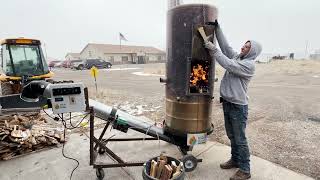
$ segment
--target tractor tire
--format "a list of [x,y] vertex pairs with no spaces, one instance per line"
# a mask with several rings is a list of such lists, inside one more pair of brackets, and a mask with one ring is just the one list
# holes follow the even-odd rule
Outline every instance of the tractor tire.
[[10,95],[13,94],[13,90],[12,86],[10,82],[1,82],[1,90],[0,92],[2,96],[6,95]]

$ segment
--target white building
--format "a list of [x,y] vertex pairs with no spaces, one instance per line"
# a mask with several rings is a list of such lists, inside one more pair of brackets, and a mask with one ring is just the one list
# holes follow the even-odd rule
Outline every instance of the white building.
[[65,57],[65,60],[79,60],[80,58],[80,53],[67,53]]
[[158,49],[153,47],[137,46],[132,46],[122,45],[120,48],[120,45],[102,44],[94,44],[90,43],[85,46],[85,47],[80,53],[80,59],[100,59],[108,61],[112,63],[113,64],[135,64],[156,63],[165,62],[165,57],[166,55],[164,51]]
[[310,59],[315,60],[320,60],[320,49],[318,50],[316,50],[314,54],[310,54]]

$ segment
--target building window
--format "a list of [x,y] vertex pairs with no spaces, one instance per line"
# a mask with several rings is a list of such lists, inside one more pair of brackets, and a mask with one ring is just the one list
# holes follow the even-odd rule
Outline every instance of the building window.
[[92,58],[92,52],[90,51],[88,53],[90,58],[91,56]]
[[128,56],[122,56],[122,62],[124,62],[128,61]]
[[157,60],[158,58],[158,61],[161,61],[162,60],[162,56],[158,56]]
[[114,63],[114,56],[110,56],[109,59],[110,62],[113,63]]

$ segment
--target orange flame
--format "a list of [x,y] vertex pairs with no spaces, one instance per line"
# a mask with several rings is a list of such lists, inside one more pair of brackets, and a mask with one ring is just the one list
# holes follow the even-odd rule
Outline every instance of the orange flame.
[[206,78],[207,72],[204,70],[202,65],[198,64],[198,65],[193,66],[192,73],[191,71],[190,83],[192,83],[192,85],[197,85],[197,82],[201,80],[206,81],[204,82],[208,82],[208,80]]

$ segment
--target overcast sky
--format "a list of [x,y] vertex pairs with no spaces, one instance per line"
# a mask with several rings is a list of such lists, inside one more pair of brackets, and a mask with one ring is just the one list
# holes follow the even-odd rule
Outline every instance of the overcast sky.
[[[119,32],[122,32],[129,41],[123,44],[136,45],[154,46],[164,50],[166,46],[166,22],[167,0],[1,0],[0,13],[0,39],[11,37],[26,37],[37,38],[45,42],[47,51],[49,57],[63,58],[67,52],[80,52],[87,43],[100,43],[119,44]],[[309,53],[316,49],[320,49],[320,26],[319,22],[320,16],[320,0],[205,0],[201,0],[216,5],[219,9],[219,21],[229,41],[234,48],[239,49],[244,41],[248,39],[254,39],[260,42],[263,46],[263,53],[282,53],[295,52],[301,54],[305,54],[306,44],[308,44]],[[191,0],[183,0],[186,2],[192,2]],[[195,0],[193,2],[202,2]]]

